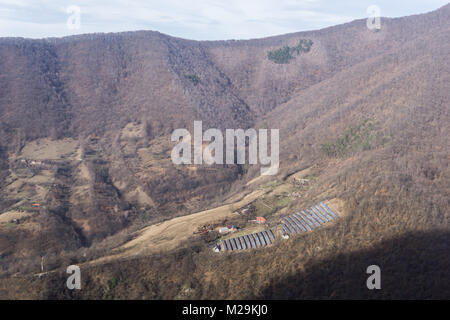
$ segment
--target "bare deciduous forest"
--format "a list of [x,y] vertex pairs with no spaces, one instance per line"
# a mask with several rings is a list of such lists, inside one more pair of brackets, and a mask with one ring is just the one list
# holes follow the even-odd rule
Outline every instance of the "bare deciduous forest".
[[[0,38],[0,298],[9,299],[350,299],[450,298],[450,166],[450,4],[430,13],[394,19],[383,18],[380,31],[368,30],[363,19],[320,30],[245,41],[191,41],[147,31],[87,35],[45,39]],[[225,217],[211,223],[234,223],[250,229],[249,219],[263,215],[273,227],[282,215],[305,208],[325,199],[340,199],[343,217],[325,228],[274,243],[271,247],[235,253],[214,253],[199,236],[192,235],[177,248],[119,258],[122,249],[146,227],[171,219],[232,203],[258,189],[264,194],[249,204],[247,215]],[[177,128],[192,130],[194,120],[203,120],[203,128],[280,128],[280,169],[278,175],[258,180],[259,167],[249,165],[177,166],[172,163],[170,133]],[[366,267],[375,263],[383,269],[383,290],[372,292],[365,287]],[[65,286],[67,265],[80,264],[83,275],[83,291],[69,291]],[[306,42],[308,49],[297,49]]]

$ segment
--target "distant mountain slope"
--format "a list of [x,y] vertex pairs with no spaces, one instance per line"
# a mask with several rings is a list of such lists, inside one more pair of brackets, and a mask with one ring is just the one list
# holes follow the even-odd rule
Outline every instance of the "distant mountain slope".
[[[261,39],[245,41],[224,41],[206,42],[214,61],[230,78],[242,97],[250,106],[254,110],[263,114],[291,98],[292,94],[305,89],[330,77],[340,71],[396,48],[411,40],[424,35],[430,36],[448,28],[448,21],[450,14],[450,6],[448,5],[438,10],[427,14],[394,19],[382,18],[382,28],[377,33],[366,28],[366,20],[358,20],[345,24],[316,31],[302,32]],[[310,54],[304,54],[287,64],[275,64],[267,59],[267,51],[287,45],[292,46],[297,44],[299,39],[312,39],[314,43]]]

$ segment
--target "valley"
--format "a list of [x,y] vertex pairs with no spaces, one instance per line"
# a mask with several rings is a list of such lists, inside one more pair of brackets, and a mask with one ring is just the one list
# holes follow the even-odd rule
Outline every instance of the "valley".
[[[0,38],[0,299],[372,299],[449,298],[450,282],[444,271],[449,269],[450,195],[449,140],[450,132],[450,4],[429,13],[399,18],[383,18],[383,27],[379,31],[369,30],[364,19],[314,31],[300,32],[253,40],[199,41],[183,39],[151,31],[92,34],[42,39]],[[224,133],[229,129],[279,130],[279,167],[275,175],[260,175],[264,164],[246,161],[218,164],[175,164],[170,156],[177,143],[170,138],[174,130],[182,128],[194,133],[194,122],[202,121],[203,129],[214,128]],[[275,241],[253,250],[215,250],[223,241],[269,230],[275,232]],[[382,291],[366,291],[364,270],[374,263],[386,270]],[[65,285],[68,265],[81,266],[83,290],[69,290]],[[324,202],[337,217],[324,216],[316,205]],[[291,216],[307,209],[305,216]],[[321,225],[309,231],[314,221]]]

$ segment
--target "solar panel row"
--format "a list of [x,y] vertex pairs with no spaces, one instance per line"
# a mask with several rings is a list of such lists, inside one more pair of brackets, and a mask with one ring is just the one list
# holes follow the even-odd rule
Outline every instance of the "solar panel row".
[[244,237],[239,237],[239,241],[240,241],[242,245],[242,249],[247,249],[246,243],[245,242],[243,238]]
[[264,236],[266,239],[267,244],[271,244],[272,242],[272,241],[269,236],[267,232],[265,231],[262,232]]
[[294,222],[305,232],[310,229],[308,225],[306,224],[305,223],[302,219],[298,217],[294,214],[291,217]]
[[315,219],[314,218],[314,217],[305,210],[304,209],[301,213],[316,227],[319,227],[320,225],[320,223]]
[[237,238],[234,239],[237,245],[237,249],[242,250],[241,243],[240,245],[240,240]]
[[227,251],[228,250],[225,240],[223,240],[221,241],[222,245],[222,249],[223,251]]
[[260,241],[258,236],[256,234],[252,234],[251,237],[252,235],[255,240],[258,247],[262,246],[261,245],[261,241]]
[[332,211],[330,209],[324,202],[320,202],[320,205],[328,211],[328,213],[329,213],[335,218],[337,218],[337,215]]
[[233,250],[230,240],[228,240],[230,239],[226,240],[227,244],[229,250],[232,251]]
[[311,207],[311,211],[317,216],[323,220],[323,221],[328,222],[330,221],[329,217],[325,215],[324,215],[314,207]]
[[304,225],[302,225],[296,221],[295,217],[291,216],[287,217],[287,220],[289,220],[291,224],[292,225],[294,226],[298,233],[300,233],[304,231],[306,231],[306,229],[302,226]]
[[326,220],[322,218],[318,215],[312,210],[310,209],[305,210],[318,222],[320,223],[318,224],[322,224],[327,222]]
[[273,232],[269,228],[269,230],[251,234],[238,237],[230,239],[223,240],[221,241],[222,247],[222,251],[228,251],[243,250],[247,249],[260,247],[265,246],[272,244],[275,239]]
[[294,213],[292,216],[302,225],[308,230],[306,231],[311,231],[313,227],[310,226],[310,225],[305,218],[301,215],[297,213]]
[[319,205],[317,205],[315,206],[316,210],[317,210],[325,216],[329,217],[328,218],[328,219],[333,220],[334,220],[333,216],[332,216],[323,208]]

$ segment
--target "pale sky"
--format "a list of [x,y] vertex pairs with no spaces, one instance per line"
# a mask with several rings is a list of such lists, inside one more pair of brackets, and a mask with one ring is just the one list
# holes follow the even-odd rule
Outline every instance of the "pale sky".
[[290,0],[131,0],[0,0],[0,37],[16,37],[37,38],[54,37],[97,32],[113,32],[143,30],[152,30],[183,38],[201,40],[250,39],[301,31],[313,30],[368,17],[367,8],[372,5],[379,6],[382,17],[395,17],[428,12],[447,4],[447,0]]

